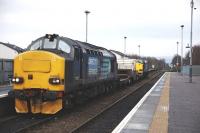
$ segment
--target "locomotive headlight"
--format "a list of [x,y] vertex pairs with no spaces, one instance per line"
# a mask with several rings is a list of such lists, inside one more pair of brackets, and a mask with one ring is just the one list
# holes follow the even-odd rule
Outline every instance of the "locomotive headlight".
[[49,78],[49,83],[55,85],[57,85],[61,83],[61,80],[60,79],[56,77],[51,77],[53,78]]
[[15,81],[17,84],[19,82],[19,78],[16,78]]
[[21,77],[13,77],[12,79],[12,83],[16,84],[20,84],[24,82],[24,79]]
[[12,78],[12,82],[15,82],[17,80],[14,78]]
[[57,78],[56,83],[60,83],[60,79],[58,79]]

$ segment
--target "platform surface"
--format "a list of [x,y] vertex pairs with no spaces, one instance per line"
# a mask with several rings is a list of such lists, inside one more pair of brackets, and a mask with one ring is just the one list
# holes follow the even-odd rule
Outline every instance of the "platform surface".
[[4,86],[0,86],[0,98],[5,97],[9,94],[8,93],[12,88],[12,86],[10,85],[2,85]]
[[149,132],[154,133],[195,133],[200,133],[200,76],[193,76],[193,83],[189,83],[189,76],[183,76],[179,73],[171,73],[167,72],[158,81],[151,89],[129,113],[113,131],[113,133],[145,133]]

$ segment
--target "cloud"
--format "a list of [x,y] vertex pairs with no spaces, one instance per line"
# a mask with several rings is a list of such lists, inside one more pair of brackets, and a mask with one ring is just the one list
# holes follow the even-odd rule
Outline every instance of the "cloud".
[[[15,43],[22,47],[26,47],[33,40],[47,33],[55,33],[75,39],[83,41],[85,40],[85,15],[84,11],[87,10],[91,11],[88,17],[89,21],[88,38],[89,42],[109,49],[113,49],[123,51],[124,36],[127,36],[127,53],[138,53],[137,45],[141,44],[141,54],[147,56],[173,56],[176,52],[176,42],[180,40],[180,25],[184,23],[184,40],[185,44],[189,42],[190,22],[190,1],[184,0],[150,0],[100,0],[102,1],[94,0],[50,0],[0,0],[0,40],[6,42]],[[200,34],[200,27],[198,27],[200,20],[199,14],[194,16],[194,42],[198,42]],[[198,9],[200,4],[200,0],[196,0],[195,4]],[[200,13],[197,9],[196,14]]]

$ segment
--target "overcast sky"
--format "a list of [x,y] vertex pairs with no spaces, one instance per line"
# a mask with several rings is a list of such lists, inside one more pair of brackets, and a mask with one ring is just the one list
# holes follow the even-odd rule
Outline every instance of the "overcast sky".
[[[108,49],[112,49],[123,52],[124,50],[124,36],[127,36],[127,54],[138,54],[138,45],[141,45],[141,56],[154,56],[159,58],[163,57],[168,59],[176,54],[176,42],[181,40],[181,30],[180,25],[184,24],[184,47],[189,43],[190,23],[190,0],[0,0],[0,41],[15,44],[25,49],[31,42],[33,40],[48,33],[54,33],[74,39],[82,41],[85,41],[85,10],[89,10],[91,12],[88,17],[88,42]],[[200,0],[194,0],[196,9],[194,12],[194,35],[193,40],[194,44],[200,43]]]

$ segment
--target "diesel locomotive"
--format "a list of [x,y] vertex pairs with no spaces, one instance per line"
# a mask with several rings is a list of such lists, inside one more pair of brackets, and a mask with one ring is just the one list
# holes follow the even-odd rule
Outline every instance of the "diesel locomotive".
[[8,93],[9,97],[15,98],[15,106],[16,112],[21,113],[32,113],[51,114],[55,114],[63,108],[69,105],[74,101],[83,99],[80,97],[92,97],[97,95],[108,91],[113,88],[118,83],[119,79],[117,75],[117,65],[116,56],[111,52],[107,49],[83,42],[64,37],[54,34],[47,34],[44,36],[39,38],[31,43],[28,47],[26,51],[18,55],[14,60],[14,71],[12,80],[13,86],[13,90]]

